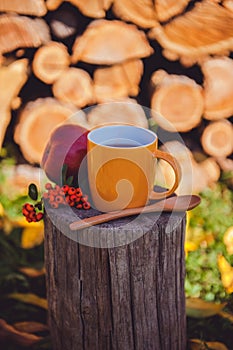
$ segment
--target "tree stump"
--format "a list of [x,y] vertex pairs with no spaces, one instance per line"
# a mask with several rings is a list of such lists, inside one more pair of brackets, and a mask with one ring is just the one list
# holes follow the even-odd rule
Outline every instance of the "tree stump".
[[184,286],[185,270],[184,240],[185,228],[185,213],[165,213],[159,214],[153,213],[124,218],[76,232],[69,231],[69,224],[74,221],[74,213],[77,221],[77,215],[82,218],[97,215],[97,211],[93,209],[87,210],[75,210],[60,208],[53,211],[46,208],[45,223],[45,257],[50,329],[54,350],[134,350],[186,350],[186,323]]

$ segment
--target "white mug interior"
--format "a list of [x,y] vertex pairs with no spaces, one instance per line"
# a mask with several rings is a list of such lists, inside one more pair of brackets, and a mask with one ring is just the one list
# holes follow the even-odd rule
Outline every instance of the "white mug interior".
[[92,130],[88,134],[88,139],[92,142],[98,145],[101,145],[105,147],[114,147],[112,148],[118,147],[122,148],[127,147],[127,148],[132,147],[143,147],[147,146],[151,144],[156,140],[157,136],[153,131],[140,127],[133,126],[129,125],[108,125]]

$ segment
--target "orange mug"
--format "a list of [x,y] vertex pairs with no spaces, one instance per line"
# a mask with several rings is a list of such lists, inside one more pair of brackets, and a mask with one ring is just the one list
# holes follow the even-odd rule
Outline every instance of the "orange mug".
[[[88,177],[91,194],[94,205],[99,210],[105,212],[120,210],[127,208],[142,207],[146,205],[150,199],[161,199],[171,195],[175,191],[179,184],[181,176],[179,165],[174,157],[168,153],[158,150],[158,138],[156,134],[150,130],[144,128],[128,125],[108,125],[91,130],[88,135],[87,157],[88,169]],[[161,193],[153,192],[156,168],[156,158],[166,160],[173,168],[175,175],[175,181],[171,189]]]

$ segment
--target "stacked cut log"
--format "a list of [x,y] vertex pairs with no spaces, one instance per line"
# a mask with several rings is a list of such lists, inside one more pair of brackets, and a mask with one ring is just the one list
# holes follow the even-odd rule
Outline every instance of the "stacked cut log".
[[[110,123],[128,123],[148,128],[150,125],[157,124],[160,130],[168,133],[171,140],[178,132],[181,140],[184,135],[187,147],[177,147],[176,142],[164,145],[182,161],[184,152],[191,158],[194,185],[192,191],[197,192],[217,181],[220,175],[220,169],[232,172],[233,130],[232,124],[233,102],[233,8],[231,0],[218,1],[206,0],[199,1],[181,0],[142,0],[138,1],[126,0],[35,0],[13,1],[0,0],[0,107],[1,113],[0,136],[0,145],[6,146],[10,141],[19,145],[24,161],[36,166],[40,163],[44,148],[52,131],[59,123],[70,122],[89,128]],[[166,183],[172,180],[172,173],[162,161],[160,166],[166,173]],[[196,148],[202,153],[202,162],[198,163],[190,152]],[[13,132],[7,132],[13,125]]]

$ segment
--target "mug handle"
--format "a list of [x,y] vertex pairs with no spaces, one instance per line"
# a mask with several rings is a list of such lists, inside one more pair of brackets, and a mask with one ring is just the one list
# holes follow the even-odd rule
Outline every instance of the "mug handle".
[[175,181],[171,189],[168,190],[164,192],[158,192],[152,191],[150,195],[149,194],[149,199],[155,200],[159,200],[167,197],[174,193],[178,186],[181,178],[181,169],[179,164],[175,158],[170,154],[157,149],[157,150],[153,152],[153,156],[156,158],[162,159],[169,163],[173,169],[175,174]]

